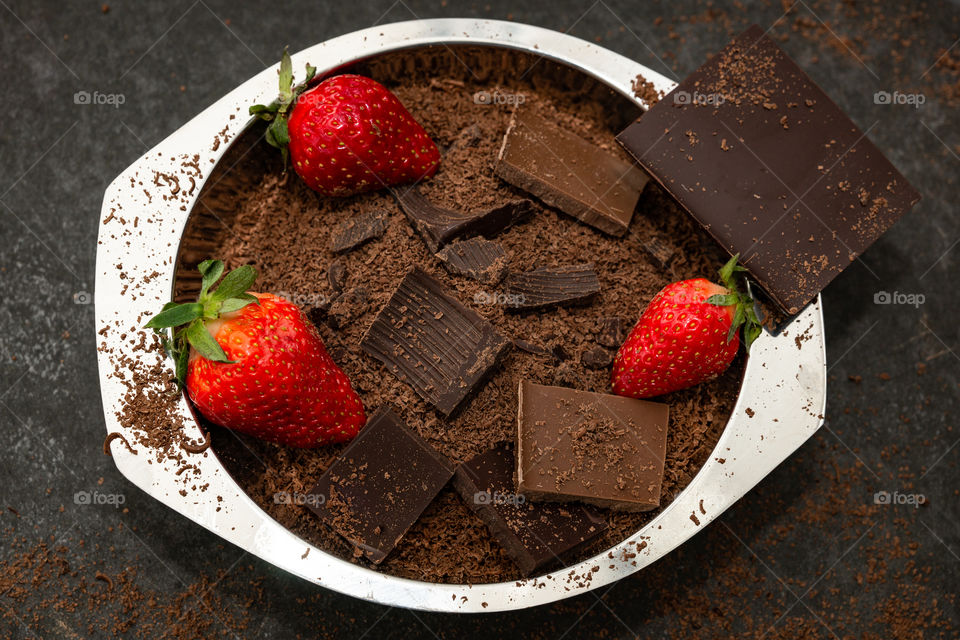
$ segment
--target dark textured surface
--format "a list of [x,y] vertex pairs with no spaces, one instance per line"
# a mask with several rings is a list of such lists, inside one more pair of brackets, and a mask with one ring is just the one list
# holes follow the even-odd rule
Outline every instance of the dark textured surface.
[[[138,587],[158,593],[161,606],[176,601],[183,616],[212,616],[211,630],[227,637],[495,637],[513,634],[578,637],[751,636],[894,637],[921,623],[941,623],[928,637],[955,637],[959,627],[960,511],[958,507],[960,328],[954,282],[960,259],[957,185],[960,113],[944,101],[942,84],[958,80],[937,63],[957,39],[960,8],[955,2],[922,6],[913,17],[901,4],[753,3],[726,8],[694,3],[554,2],[529,10],[514,2],[414,2],[245,4],[190,1],[165,3],[116,3],[104,14],[99,2],[0,3],[0,65],[6,121],[0,135],[0,521],[4,538],[0,569],[23,561],[11,538],[28,548],[43,540],[67,546],[70,565],[94,587],[94,571],[114,576],[132,567]],[[376,23],[440,16],[507,18],[562,30],[600,43],[674,77],[685,74],[752,21],[788,39],[781,43],[923,194],[922,203],[834,282],[824,294],[830,383],[826,427],[741,502],[681,549],[634,577],[550,607],[510,614],[455,616],[415,613],[369,604],[314,587],[241,552],[147,498],[123,479],[100,450],[104,433],[97,380],[93,316],[92,293],[98,214],[103,189],[125,166],[219,97],[275,60],[284,44],[293,50]],[[93,611],[39,605],[59,596],[51,581],[16,600],[0,588],[0,637],[99,637],[108,635],[100,621],[117,613],[109,605]],[[925,495],[927,507],[874,503],[878,491]],[[923,105],[875,104],[876,91],[924,93]],[[122,105],[75,104],[77,91],[122,96]],[[76,492],[95,492],[123,499],[124,505],[77,504]],[[922,304],[875,304],[879,292],[922,295]],[[254,594],[247,629],[234,633],[224,627]]]

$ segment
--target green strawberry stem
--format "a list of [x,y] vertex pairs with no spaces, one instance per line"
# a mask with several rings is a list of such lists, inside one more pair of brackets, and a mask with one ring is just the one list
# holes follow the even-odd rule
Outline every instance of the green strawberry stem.
[[[183,303],[169,302],[143,326],[164,336],[164,348],[174,361],[177,380],[181,388],[185,382],[191,346],[201,356],[216,362],[231,363],[222,348],[207,330],[206,323],[216,319],[222,315],[236,311],[252,303],[259,303],[255,296],[247,292],[256,280],[257,274],[256,269],[249,265],[242,266],[230,272],[220,280],[224,270],[224,262],[217,260],[206,260],[197,265],[202,277],[200,293],[197,302]],[[210,289],[219,279],[221,283],[214,290]]]
[[302,93],[308,89],[308,85],[315,76],[316,68],[307,63],[306,68],[306,76],[303,82],[293,86],[292,62],[288,50],[284,49],[278,74],[279,78],[279,91],[278,98],[268,105],[257,104],[249,107],[249,114],[269,122],[265,136],[266,141],[272,146],[280,150],[284,161],[284,170],[286,170],[288,155],[289,135],[287,122],[289,113]]
[[714,305],[723,306],[736,305],[733,320],[727,336],[727,342],[731,341],[740,327],[743,326],[743,341],[748,354],[752,344],[762,331],[762,327],[755,310],[754,301],[750,295],[746,292],[741,293],[738,285],[738,275],[748,270],[737,264],[740,254],[736,254],[718,271],[723,285],[731,292],[727,294],[718,294],[709,297],[706,302]]

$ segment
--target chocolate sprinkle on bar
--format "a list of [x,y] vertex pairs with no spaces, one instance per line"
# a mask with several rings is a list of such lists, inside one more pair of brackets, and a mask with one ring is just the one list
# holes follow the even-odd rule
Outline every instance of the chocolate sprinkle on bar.
[[514,482],[515,456],[512,445],[504,443],[458,466],[454,476],[453,484],[466,504],[485,524],[517,565],[524,576],[560,564],[560,556],[581,546],[607,529],[607,524],[594,509],[578,504],[567,505],[529,502],[526,497],[515,492]]
[[386,232],[385,211],[372,211],[360,214],[350,219],[340,223],[332,230],[330,240],[330,250],[336,253],[342,253],[352,250],[373,239],[381,237]]
[[517,311],[580,303],[587,301],[600,292],[600,284],[592,263],[553,268],[542,267],[528,272],[509,274],[504,282],[504,289],[511,302],[507,309]]
[[450,244],[436,254],[449,273],[466,277],[487,284],[498,284],[506,274],[508,263],[506,252],[500,244],[483,238],[472,238]]
[[523,380],[519,385],[517,487],[530,500],[565,501],[576,500],[621,511],[645,511],[659,507],[664,468],[669,408],[667,404],[537,384]]
[[380,408],[368,421],[357,437],[341,454],[307,495],[317,497],[308,501],[310,509],[326,523],[357,548],[360,553],[375,564],[382,562],[450,479],[454,471],[452,464],[405,424],[389,406]]
[[731,254],[738,253],[750,274],[788,315],[797,313],[919,200],[919,194],[829,97],[757,26],[753,26],[684,80],[678,87],[618,136],[620,142]]
[[489,322],[451,296],[439,282],[416,266],[405,277],[363,337],[360,347],[369,355],[379,360],[396,376],[407,383],[426,401],[432,404],[445,416],[452,415],[492,371],[511,347],[511,341],[499,334]]
[[490,239],[530,215],[533,210],[533,202],[524,199],[512,200],[498,206],[473,212],[463,212],[435,205],[420,193],[416,187],[403,190],[395,190],[394,194],[411,223],[418,232],[431,252],[436,253],[441,248],[455,239],[481,235]]
[[615,236],[622,236],[628,229],[641,193],[650,179],[642,170],[574,134],[558,128],[531,113],[519,113],[510,123],[494,169],[496,174],[507,182],[534,195],[548,205],[556,208],[602,231]]

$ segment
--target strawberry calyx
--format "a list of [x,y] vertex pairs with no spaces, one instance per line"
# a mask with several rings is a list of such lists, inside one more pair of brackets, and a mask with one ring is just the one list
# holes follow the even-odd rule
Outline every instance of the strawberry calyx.
[[726,338],[728,343],[732,340],[741,326],[743,327],[743,340],[745,348],[748,353],[752,344],[762,331],[762,326],[757,316],[753,299],[748,292],[741,292],[737,281],[741,279],[740,273],[748,271],[738,264],[739,253],[733,256],[719,271],[721,280],[728,293],[711,295],[705,302],[719,306],[728,306],[735,305],[734,316]]
[[265,135],[267,143],[280,150],[283,157],[285,171],[289,154],[288,147],[290,140],[288,128],[288,116],[300,95],[307,90],[316,73],[316,68],[308,63],[305,67],[306,76],[302,82],[294,85],[292,63],[288,50],[284,49],[278,74],[279,80],[279,93],[277,99],[268,105],[258,104],[249,107],[249,115],[254,116],[269,122]]
[[[201,356],[216,362],[233,363],[207,329],[206,324],[226,314],[237,311],[252,303],[259,304],[258,298],[247,292],[256,280],[257,274],[255,267],[245,265],[231,271],[220,280],[225,268],[221,260],[206,260],[197,265],[202,277],[200,293],[196,302],[184,303],[170,302],[164,305],[160,312],[153,316],[144,326],[164,336],[164,348],[174,361],[176,378],[181,388],[185,383],[191,347]],[[219,284],[215,289],[211,289],[219,279]]]

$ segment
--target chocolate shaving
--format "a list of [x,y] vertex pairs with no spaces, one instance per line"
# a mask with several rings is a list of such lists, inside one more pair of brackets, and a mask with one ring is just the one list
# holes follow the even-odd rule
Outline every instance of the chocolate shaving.
[[506,274],[508,263],[506,252],[500,244],[486,239],[478,237],[452,243],[436,254],[447,271],[453,275],[463,276],[487,284],[498,284]]
[[340,223],[332,230],[330,240],[330,250],[336,253],[343,253],[354,249],[373,239],[381,237],[386,232],[386,224],[385,219],[387,215],[385,211],[373,211],[360,214],[350,219]]
[[123,434],[119,432],[111,432],[106,437],[103,443],[103,453],[106,455],[112,455],[110,446],[113,441],[117,439],[121,440],[125,446],[133,455],[137,455],[137,451],[134,450]]
[[95,573],[95,579],[105,582],[108,586],[108,590],[113,590],[114,586],[114,583],[111,577],[99,571]]
[[561,305],[576,304],[588,301],[600,292],[600,284],[592,263],[552,268],[543,267],[520,274],[512,273],[508,275],[504,283],[504,288],[510,302],[508,310],[529,310]]
[[181,448],[185,451],[192,454],[199,454],[204,452],[209,449],[212,443],[212,439],[209,433],[205,432],[202,432],[203,442],[196,444],[191,443],[184,440],[180,444]]
[[497,206],[472,212],[463,212],[435,205],[419,192],[415,186],[404,191],[396,190],[394,194],[400,204],[402,209],[431,252],[435,253],[454,239],[481,235],[490,239],[533,213],[533,203],[525,199],[512,200]]

